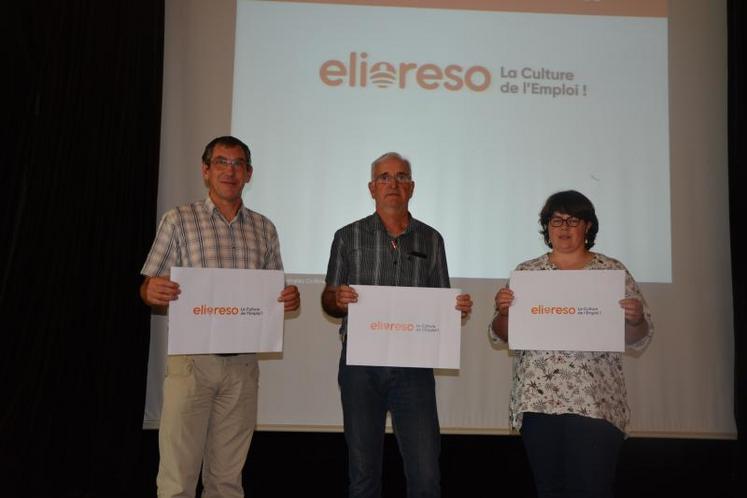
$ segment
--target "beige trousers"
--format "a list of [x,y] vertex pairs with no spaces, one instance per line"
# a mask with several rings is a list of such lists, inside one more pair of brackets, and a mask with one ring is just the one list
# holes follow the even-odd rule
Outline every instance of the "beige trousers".
[[256,423],[257,411],[258,369],[256,354],[243,354],[234,356],[200,355],[169,355],[163,389],[163,403],[159,433],[160,462],[157,483],[159,498],[193,497],[202,464],[203,498],[221,498],[243,497],[242,472]]

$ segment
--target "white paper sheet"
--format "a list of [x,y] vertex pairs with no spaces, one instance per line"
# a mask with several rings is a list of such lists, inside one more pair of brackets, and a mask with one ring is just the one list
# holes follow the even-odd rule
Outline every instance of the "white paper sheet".
[[456,297],[462,292],[457,289],[353,285],[359,296],[357,303],[350,304],[348,308],[347,341],[347,364],[353,365],[424,367],[458,369],[460,364],[461,326],[461,312],[455,309]]
[[262,270],[174,267],[171,271],[171,279],[180,285],[181,293],[178,299],[169,305],[168,354],[238,353],[253,352],[273,352],[282,351],[283,333],[284,305],[277,300],[284,286],[284,272],[277,270]]
[[514,271],[511,275],[510,286],[514,293],[514,301],[509,312],[509,348],[519,350],[624,351],[624,312],[618,302],[624,298],[625,275],[623,270],[565,270],[561,271]]

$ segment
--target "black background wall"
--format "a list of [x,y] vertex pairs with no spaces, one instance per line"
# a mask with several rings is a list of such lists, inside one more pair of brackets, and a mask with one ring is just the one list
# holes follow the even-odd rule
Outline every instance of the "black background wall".
[[[73,0],[65,2],[28,2],[4,9],[6,79],[11,89],[4,114],[8,156],[2,172],[7,188],[0,202],[0,315],[5,346],[0,349],[0,379],[4,396],[0,409],[0,496],[81,497],[154,496],[157,459],[156,432],[142,430],[149,327],[148,310],[138,301],[139,270],[153,237],[156,213],[163,51],[164,0]],[[651,439],[631,438],[624,444],[618,475],[617,496],[733,496],[745,488],[746,375],[745,370],[745,263],[735,242],[744,225],[745,112],[744,35],[740,34],[745,17],[745,2],[731,0],[729,6],[729,161],[735,324],[735,415],[740,436],[739,441]],[[341,434],[285,433],[256,433],[245,471],[247,496],[283,496],[316,490],[324,496],[343,496],[346,484],[345,443]],[[442,458],[444,496],[488,495],[533,496],[531,477],[519,438],[508,436],[444,436]],[[386,440],[385,495],[404,496],[404,484],[395,443],[391,437]]]

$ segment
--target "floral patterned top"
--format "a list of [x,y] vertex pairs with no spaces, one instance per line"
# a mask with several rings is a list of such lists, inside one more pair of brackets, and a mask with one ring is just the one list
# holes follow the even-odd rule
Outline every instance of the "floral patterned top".
[[[510,406],[511,427],[517,431],[521,429],[523,412],[530,412],[550,414],[576,414],[608,421],[624,432],[630,417],[622,364],[622,353],[613,352],[548,351],[523,350],[513,352],[513,381]],[[640,299],[643,305],[643,313],[649,327],[648,335],[629,347],[636,350],[644,349],[653,335],[653,324],[648,306],[633,278],[621,262],[598,253],[592,253],[593,257],[584,269],[591,270],[626,270],[625,298],[634,297]],[[521,263],[515,270],[557,270],[556,265],[552,264],[548,253],[538,258]],[[490,325],[489,334],[492,342],[502,342]]]

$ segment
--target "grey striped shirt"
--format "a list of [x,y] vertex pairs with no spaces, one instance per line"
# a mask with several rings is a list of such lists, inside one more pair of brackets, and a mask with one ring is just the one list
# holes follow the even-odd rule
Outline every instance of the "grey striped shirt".
[[[326,277],[326,283],[333,287],[358,284],[365,285],[427,287],[448,288],[450,285],[443,238],[435,229],[413,218],[404,232],[396,238],[388,234],[379,216],[375,213],[340,229],[334,235]],[[347,322],[344,318],[340,332],[344,334]]]
[[229,223],[208,196],[206,200],[174,208],[165,213],[160,222],[156,237],[141,272],[145,276],[164,276],[169,274],[171,266],[217,268],[270,269],[282,270],[282,264],[277,233],[275,227],[269,219],[258,213],[252,211],[242,205],[234,219]]

